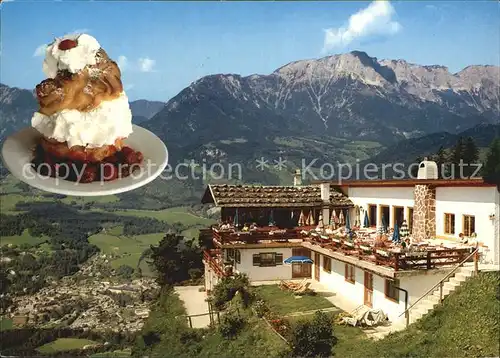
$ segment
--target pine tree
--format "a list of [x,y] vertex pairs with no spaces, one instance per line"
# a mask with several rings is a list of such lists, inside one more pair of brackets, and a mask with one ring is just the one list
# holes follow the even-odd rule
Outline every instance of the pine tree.
[[495,183],[500,186],[500,137],[496,137],[489,146],[489,150],[486,157],[486,160],[482,168],[482,172],[481,173],[484,179],[489,182]]
[[459,166],[464,157],[465,149],[465,141],[463,137],[460,137],[457,142],[452,152],[450,160],[452,166],[451,170],[451,174],[453,178],[456,178],[460,176],[460,168]]
[[476,165],[472,165],[478,163],[479,155],[479,151],[472,137],[468,137],[465,142],[465,146],[463,156],[463,160],[466,165],[468,165],[464,167],[464,173],[466,177],[472,176],[476,170]]
[[441,146],[437,152],[435,156],[435,160],[438,166],[438,174],[440,179],[442,179],[446,176],[448,175],[449,169],[448,167],[449,161],[448,155],[443,146]]
[[420,157],[420,156],[416,158],[414,163],[412,163],[411,170],[410,174],[412,178],[417,178],[418,174],[419,164],[423,161],[423,157]]

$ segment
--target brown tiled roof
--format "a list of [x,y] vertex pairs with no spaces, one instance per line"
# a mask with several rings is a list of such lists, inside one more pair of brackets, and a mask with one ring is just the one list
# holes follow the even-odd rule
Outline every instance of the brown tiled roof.
[[[484,186],[489,187],[495,186],[497,184],[485,182],[482,178],[470,178],[468,179],[392,179],[382,180],[378,179],[370,180],[348,180],[340,182],[331,182],[332,185],[336,187],[411,187],[422,184],[435,186],[436,187],[480,187]],[[328,181],[319,181],[315,184],[325,183]]]
[[[218,206],[227,207],[310,207],[323,205],[319,185],[312,186],[262,186],[240,185],[224,185],[209,185],[202,199],[202,203],[213,203]],[[332,206],[344,207],[353,206],[351,200],[342,193],[337,191],[332,188],[330,195],[330,202]]]

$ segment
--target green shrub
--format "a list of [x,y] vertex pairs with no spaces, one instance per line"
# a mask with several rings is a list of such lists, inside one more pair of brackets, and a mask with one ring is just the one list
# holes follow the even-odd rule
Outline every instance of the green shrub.
[[249,303],[250,297],[249,290],[249,281],[247,276],[243,274],[237,274],[231,277],[225,277],[220,280],[214,288],[210,299],[212,303],[217,309],[221,310],[227,302],[231,301],[238,291],[242,295],[245,306]]
[[297,322],[292,331],[291,335],[292,355],[302,357],[327,357],[331,356],[332,347],[336,344],[336,339],[333,334],[333,330],[332,323],[328,315],[320,311],[315,313],[313,320],[308,320],[304,319]]
[[231,312],[223,315],[220,322],[219,327],[219,333],[225,338],[232,338],[236,336],[241,330],[245,326],[245,321],[242,316],[235,312]]
[[256,314],[259,318],[265,316],[269,311],[269,309],[265,301],[261,300],[257,300],[254,304],[253,306]]

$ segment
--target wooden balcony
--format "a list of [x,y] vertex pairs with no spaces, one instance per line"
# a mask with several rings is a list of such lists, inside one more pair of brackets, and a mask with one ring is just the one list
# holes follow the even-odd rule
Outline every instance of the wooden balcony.
[[[319,235],[313,235],[309,236],[303,235],[304,242],[350,257],[369,262],[381,266],[391,268],[395,271],[418,270],[426,270],[438,268],[445,266],[452,266],[457,264],[464,260],[471,252],[471,248],[427,248],[421,251],[405,251],[401,252],[391,248],[376,248],[367,243],[357,243],[336,238],[330,238]],[[472,257],[470,261],[475,260]]]
[[244,231],[226,230],[220,230],[216,228],[212,228],[212,238],[215,244],[220,247],[225,246],[257,245],[284,246],[300,246],[302,241],[302,237],[300,233],[304,228],[283,229],[279,229],[271,227],[262,227],[254,230],[243,232]]
[[232,272],[229,270],[225,270],[222,255],[221,249],[212,249],[210,250],[203,250],[203,259],[208,265],[216,274],[217,276],[222,277],[230,276]]

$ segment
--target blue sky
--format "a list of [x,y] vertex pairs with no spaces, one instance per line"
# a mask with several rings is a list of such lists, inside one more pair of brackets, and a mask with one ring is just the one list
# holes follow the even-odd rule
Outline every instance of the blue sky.
[[45,1],[15,0],[1,3],[1,36],[2,44],[0,81],[8,85],[31,89],[44,78],[42,67],[43,56],[35,56],[36,49],[54,38],[71,32],[83,30],[96,38],[112,58],[123,65],[122,79],[131,99],[168,100],[192,82],[205,75],[219,73],[266,74],[289,62],[356,50],[366,51],[369,55],[379,58],[401,59],[420,64],[438,64],[448,66],[451,72],[456,72],[470,64],[499,64],[500,52],[500,6],[494,1],[447,2],[395,1],[378,8],[369,8],[370,2],[194,2]]

